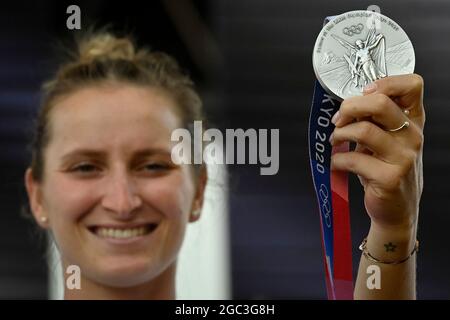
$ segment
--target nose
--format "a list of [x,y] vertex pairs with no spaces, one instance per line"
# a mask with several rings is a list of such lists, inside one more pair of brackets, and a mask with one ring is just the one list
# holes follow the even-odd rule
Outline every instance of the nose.
[[123,170],[112,175],[110,180],[108,179],[104,195],[102,201],[102,205],[106,210],[114,213],[117,218],[126,220],[132,218],[136,211],[142,204],[142,200],[136,191],[136,187],[132,180],[124,170]]

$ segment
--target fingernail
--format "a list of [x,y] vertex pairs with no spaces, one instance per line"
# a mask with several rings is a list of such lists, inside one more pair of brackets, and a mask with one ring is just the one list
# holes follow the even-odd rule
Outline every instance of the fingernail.
[[329,138],[329,143],[332,144],[333,144],[333,139],[334,133],[332,133]]
[[376,91],[377,89],[377,84],[374,82],[372,82],[370,83],[364,87],[363,91],[365,92],[363,93],[371,93]]
[[331,121],[333,124],[337,124],[335,123],[339,120],[340,116],[340,111],[337,111],[332,118]]

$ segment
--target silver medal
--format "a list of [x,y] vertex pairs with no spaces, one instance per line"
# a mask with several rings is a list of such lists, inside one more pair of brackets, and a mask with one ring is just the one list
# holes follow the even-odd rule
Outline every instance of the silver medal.
[[387,76],[413,73],[415,64],[415,58],[413,46],[403,29],[391,19],[376,12],[360,10],[344,13],[335,17],[323,27],[315,43],[313,54],[313,66],[317,79],[328,92],[338,98],[343,99],[353,96],[362,95],[362,91],[365,86],[373,81]]

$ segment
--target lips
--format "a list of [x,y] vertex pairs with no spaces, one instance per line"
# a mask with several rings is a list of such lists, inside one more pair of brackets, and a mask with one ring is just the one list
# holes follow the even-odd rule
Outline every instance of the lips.
[[99,225],[88,227],[89,231],[93,233],[97,236],[101,238],[108,239],[125,240],[142,237],[150,234],[158,227],[159,223],[146,223],[148,224],[130,225]]

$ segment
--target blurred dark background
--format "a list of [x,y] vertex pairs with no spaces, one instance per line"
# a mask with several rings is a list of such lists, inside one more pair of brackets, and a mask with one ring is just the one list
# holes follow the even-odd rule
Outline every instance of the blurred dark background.
[[[111,25],[112,30],[132,32],[140,43],[170,53],[190,72],[200,89],[211,125],[220,128],[280,128],[280,170],[276,176],[259,176],[259,166],[230,165],[230,200],[233,298],[261,298],[326,299],[318,215],[309,169],[307,145],[307,124],[314,80],[311,58],[314,43],[325,16],[366,8],[373,3],[380,6],[382,13],[394,19],[409,34],[416,51],[416,71],[425,78],[425,101],[427,112],[425,135],[424,167],[425,187],[422,199],[419,232],[421,247],[418,256],[418,297],[422,299],[450,299],[449,251],[450,245],[445,236],[450,219],[450,211],[447,206],[450,156],[448,145],[450,139],[448,85],[450,78],[450,3],[446,0],[406,0],[373,2],[357,0],[331,1],[264,0],[128,1],[104,1],[62,1],[3,1],[0,7],[0,290],[0,298],[47,298],[47,272],[42,247],[34,234],[32,225],[20,216],[20,208],[26,201],[23,185],[23,174],[30,158],[26,151],[27,135],[38,104],[40,83],[55,69],[55,48],[70,42],[75,32],[66,28],[66,9],[71,3],[81,6],[82,27]],[[368,231],[368,222],[362,202],[362,190],[356,178],[351,177],[352,230],[355,271],[359,256],[357,246]]]

